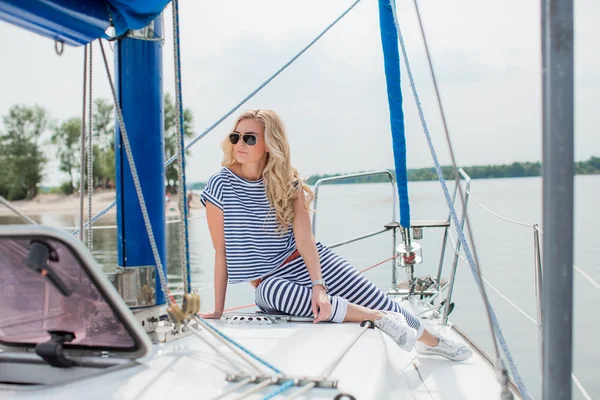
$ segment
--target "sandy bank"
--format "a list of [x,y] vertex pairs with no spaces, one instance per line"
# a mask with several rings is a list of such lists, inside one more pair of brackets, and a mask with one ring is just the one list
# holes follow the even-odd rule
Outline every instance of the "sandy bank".
[[[80,200],[79,195],[41,194],[30,200],[23,200],[11,202],[11,205],[20,212],[28,216],[37,216],[47,214],[58,214],[79,216],[80,212]],[[115,190],[104,190],[94,193],[92,200],[92,215],[95,215],[113,203],[116,198]],[[166,214],[169,217],[175,217],[179,216],[178,203],[177,195],[171,196],[171,200],[167,203]],[[200,202],[196,195],[190,205],[190,211],[193,216],[204,214],[205,208]],[[0,216],[5,216],[14,215],[14,213],[4,205],[0,204]],[[87,198],[87,194],[84,200],[84,218],[87,218],[88,211]],[[113,207],[107,214],[116,214],[116,207]]]

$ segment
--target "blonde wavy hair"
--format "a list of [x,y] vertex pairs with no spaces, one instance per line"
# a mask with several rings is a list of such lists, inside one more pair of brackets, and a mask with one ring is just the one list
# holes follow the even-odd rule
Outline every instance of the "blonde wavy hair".
[[[232,131],[236,129],[239,122],[246,119],[253,119],[261,123],[264,128],[264,137],[266,148],[270,151],[266,152],[266,164],[262,174],[266,195],[271,205],[279,225],[278,231],[283,234],[293,221],[294,211],[294,202],[300,194],[304,195],[306,209],[310,210],[309,206],[314,198],[314,193],[299,175],[297,169],[291,165],[290,154],[290,148],[283,122],[275,111],[263,109],[251,109],[238,116]],[[230,142],[227,136],[221,144],[224,154],[221,166],[230,167],[237,163],[234,154],[234,147]]]

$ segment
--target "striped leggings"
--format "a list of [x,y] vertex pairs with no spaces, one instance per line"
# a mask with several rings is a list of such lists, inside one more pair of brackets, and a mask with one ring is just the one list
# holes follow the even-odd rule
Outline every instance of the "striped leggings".
[[[394,311],[402,314],[406,318],[408,325],[415,329],[419,337],[423,331],[423,327],[420,321],[394,301],[389,298],[377,287],[354,268],[351,264],[318,242],[317,246],[320,259],[322,275],[329,288],[329,297],[332,307],[332,314],[328,321],[339,323],[343,322],[349,302],[374,310]],[[255,291],[256,305],[265,312],[281,312],[292,315],[304,317],[312,317],[311,301],[312,297],[311,279],[302,257],[297,258],[265,277]]]

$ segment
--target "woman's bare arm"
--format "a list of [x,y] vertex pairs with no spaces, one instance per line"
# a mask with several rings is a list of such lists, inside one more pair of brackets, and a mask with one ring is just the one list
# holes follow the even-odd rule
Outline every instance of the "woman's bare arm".
[[[228,274],[226,265],[225,248],[224,232],[223,211],[212,203],[206,201],[206,213],[208,225],[212,240],[215,252],[214,271],[214,280],[215,302],[213,317],[218,319],[223,313],[227,287]],[[209,318],[212,316],[207,314],[205,317]]]
[[[307,267],[311,280],[315,280],[322,279],[322,274],[319,256],[315,239],[312,233],[310,217],[305,202],[304,192],[300,189],[299,194],[294,204],[294,209],[293,230],[297,248]],[[312,290],[312,309],[315,323],[328,319],[331,314],[331,303],[323,285],[316,285]]]
[[310,217],[305,202],[304,193],[300,189],[300,193],[295,201],[294,206],[293,231],[297,247],[300,254],[303,258],[308,269],[311,280],[322,279],[321,268],[315,239],[312,233]]

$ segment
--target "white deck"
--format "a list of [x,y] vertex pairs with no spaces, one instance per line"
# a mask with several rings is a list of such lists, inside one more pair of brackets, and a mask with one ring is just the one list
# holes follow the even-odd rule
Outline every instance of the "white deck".
[[[331,399],[341,392],[350,394],[358,399],[499,399],[500,389],[493,372],[485,360],[476,353],[471,359],[464,362],[454,362],[438,357],[418,356],[416,352],[406,352],[375,328],[366,332],[347,353],[331,376],[339,380],[338,389],[313,389],[300,399]],[[226,372],[232,368],[196,336],[188,336],[168,343],[153,345],[153,353],[134,367],[113,371],[58,387],[8,389],[0,387],[0,397],[40,398],[125,399],[190,398],[212,399],[233,385],[225,381]],[[287,374],[317,376],[347,345],[361,330],[358,324],[302,323],[281,323],[266,326],[232,325],[219,321],[211,322],[224,333]],[[277,388],[271,386],[247,398],[260,400]],[[462,341],[458,334],[446,326],[441,329],[442,334],[454,340]],[[291,389],[277,398],[283,398],[298,389]],[[431,326],[430,330],[437,331],[439,327]]]

